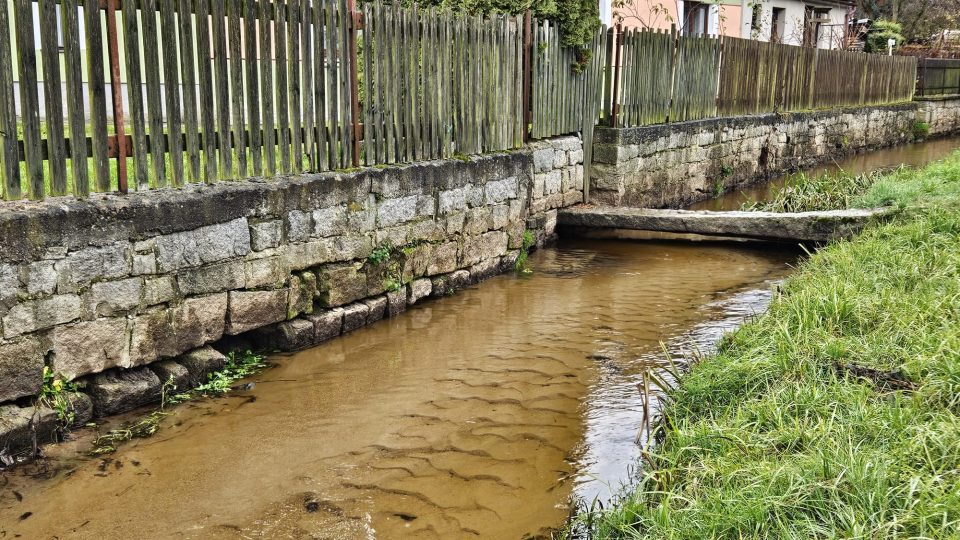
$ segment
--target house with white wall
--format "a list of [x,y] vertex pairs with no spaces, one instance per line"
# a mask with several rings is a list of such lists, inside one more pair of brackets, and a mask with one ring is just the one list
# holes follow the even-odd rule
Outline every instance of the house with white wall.
[[669,30],[672,26],[685,35],[727,36],[823,48],[839,48],[843,42],[846,26],[854,5],[852,0],[710,0],[704,1],[682,0],[601,0],[600,12],[603,22],[609,25],[619,22],[625,27]]

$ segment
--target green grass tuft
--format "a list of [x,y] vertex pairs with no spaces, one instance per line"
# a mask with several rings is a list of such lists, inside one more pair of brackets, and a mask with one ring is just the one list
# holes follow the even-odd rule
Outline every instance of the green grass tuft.
[[568,534],[596,538],[960,538],[960,152],[923,170],[900,170],[880,177],[860,195],[849,197],[851,204],[869,206],[896,204],[906,209],[890,223],[872,226],[855,240],[836,243],[813,255],[785,284],[767,313],[725,338],[718,353],[697,363],[672,392],[665,411],[665,441],[655,449],[639,483],[608,509],[582,512]]

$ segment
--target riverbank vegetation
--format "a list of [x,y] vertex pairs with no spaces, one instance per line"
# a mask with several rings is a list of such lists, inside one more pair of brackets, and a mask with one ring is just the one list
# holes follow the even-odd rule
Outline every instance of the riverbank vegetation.
[[902,210],[892,222],[870,227],[857,239],[835,243],[811,256],[783,286],[767,312],[724,339],[717,354],[695,364],[668,397],[661,423],[663,442],[649,451],[649,464],[637,484],[609,509],[581,513],[570,535],[600,538],[939,538],[960,536],[960,151],[948,159],[919,170],[900,169],[881,176],[850,197],[850,206],[897,206]]

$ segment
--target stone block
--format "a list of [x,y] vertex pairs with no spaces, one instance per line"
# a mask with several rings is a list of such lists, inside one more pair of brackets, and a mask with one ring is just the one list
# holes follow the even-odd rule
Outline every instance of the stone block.
[[4,335],[8,339],[13,337],[67,323],[80,318],[82,314],[82,303],[79,296],[72,294],[64,294],[20,303],[12,307],[6,315],[2,318]]
[[384,318],[386,314],[388,305],[388,298],[385,296],[379,296],[374,298],[365,300],[362,302],[368,307],[367,324],[369,324],[378,321]]
[[369,236],[353,235],[349,236],[342,236],[333,238],[331,250],[333,254],[331,261],[344,261],[356,259],[365,259],[373,252],[373,244],[372,240]]
[[446,232],[451,235],[459,233],[463,231],[466,215],[461,212],[449,215],[446,219]]
[[313,231],[312,217],[310,213],[295,210],[290,212],[287,217],[287,241],[293,243],[298,243],[308,241]]
[[171,276],[161,276],[154,278],[147,278],[144,283],[144,300],[143,305],[147,307],[172,301],[176,296],[174,285],[174,278]]
[[468,211],[464,227],[463,232],[469,235],[474,236],[481,234],[489,230],[492,225],[492,209],[487,205],[482,207],[474,208]]
[[316,334],[314,322],[304,319],[294,319],[265,327],[254,331],[251,336],[257,347],[269,350],[287,352],[300,350],[313,346],[316,342]]
[[569,151],[568,156],[568,161],[569,165],[583,164],[584,154],[582,149],[577,149]]
[[[313,312],[313,304],[316,293],[316,286],[315,277],[312,283],[305,280],[299,276],[290,276],[287,312],[287,319],[292,319],[302,314],[309,314]],[[313,276],[309,272],[305,274]]]
[[137,276],[146,275],[152,275],[158,273],[156,254],[152,252],[146,253],[133,253],[132,270],[131,274]]
[[413,305],[421,299],[430,296],[432,289],[432,281],[427,278],[422,278],[420,279],[416,279],[409,283],[408,288],[409,292],[407,301],[409,305]]
[[194,387],[207,382],[210,374],[222,370],[226,365],[227,361],[227,357],[218,351],[209,346],[205,346],[190,351],[177,358],[176,361],[187,369],[191,377],[189,386]]
[[335,307],[344,305],[367,296],[367,275],[359,270],[356,264],[347,263],[341,264],[327,265],[318,271],[318,299],[323,307]]
[[544,177],[544,194],[549,195],[560,192],[562,185],[562,181],[561,172],[558,170],[548,172]]
[[6,449],[13,455],[32,448],[34,441],[39,445],[54,442],[59,423],[55,412],[47,407],[21,407],[15,404],[0,405],[0,449]]
[[484,187],[485,195],[485,200],[487,204],[498,204],[508,200],[517,198],[518,194],[518,179],[515,177],[510,177],[505,179],[487,182]]
[[326,263],[335,259],[334,250],[334,246],[331,239],[322,239],[298,244],[292,244],[286,245],[281,248],[284,266],[293,271],[303,270],[316,265]]
[[387,300],[387,314],[389,317],[393,317],[405,311],[407,306],[407,289],[405,286],[395,291],[389,291],[386,296]]
[[445,215],[454,212],[459,212],[468,209],[467,198],[468,193],[472,190],[472,186],[466,186],[450,190],[441,191],[438,198],[439,202],[438,211],[439,215]]
[[50,352],[50,366],[54,373],[70,380],[86,375],[103,371],[116,367],[130,367],[130,331],[126,317],[93,320],[54,328],[49,334]]
[[40,261],[31,263],[24,267],[23,276],[24,276],[23,283],[25,285],[27,293],[32,296],[39,295],[51,295],[55,293],[58,281],[58,274],[54,267],[54,261]]
[[502,204],[492,207],[491,212],[492,229],[501,229],[505,227],[509,220],[509,214],[510,212],[508,204]]
[[426,275],[432,260],[432,256],[433,246],[429,243],[415,246],[404,248],[404,267],[402,273],[402,279],[405,281]]
[[227,324],[225,332],[230,335],[235,335],[287,319],[288,298],[289,291],[285,289],[267,291],[230,291],[229,296],[229,308],[227,314]]
[[289,272],[284,263],[283,257],[279,256],[274,256],[245,262],[245,287],[250,289],[259,288],[274,288],[281,287],[289,276]]
[[95,317],[108,317],[118,315],[140,306],[143,286],[142,278],[136,277],[120,280],[94,283],[88,291],[83,296],[87,311]]
[[494,258],[504,255],[507,249],[509,239],[507,233],[502,231],[493,231],[477,237],[475,237],[465,240],[462,258],[461,262],[463,266],[469,266],[477,263],[483,260]]
[[313,224],[313,235],[317,237],[326,237],[337,236],[346,234],[350,231],[348,215],[348,210],[346,205],[339,205],[333,207],[317,209],[312,212]]
[[457,267],[457,262],[459,251],[459,245],[455,242],[448,242],[448,243],[432,247],[429,264],[426,271],[426,275],[435,275],[454,271]]
[[377,217],[375,196],[371,194],[367,202],[363,205],[356,203],[352,203],[347,208],[347,212],[348,230],[353,233],[364,233],[373,231],[376,227],[376,217]]
[[0,402],[10,401],[21,397],[37,395],[42,390],[44,359],[36,338],[26,338],[17,341],[0,344]]
[[575,205],[583,202],[583,193],[580,191],[573,190],[575,191],[569,191],[563,194],[563,201],[562,206],[567,207]]
[[315,337],[317,343],[328,340],[341,334],[343,330],[344,308],[334,308],[308,316],[306,319],[314,325]]
[[156,237],[157,259],[160,271],[171,271],[214,263],[233,258],[246,256],[251,250],[251,237],[246,218],[239,218],[229,222],[203,227],[193,230]]
[[542,198],[545,194],[545,184],[547,173],[535,173],[533,176],[533,182],[531,196],[535,199]]
[[499,270],[500,261],[500,257],[497,257],[484,260],[477,264],[472,266],[469,271],[472,282],[477,282],[485,280],[497,274]]
[[452,273],[432,278],[432,296],[438,297],[452,294],[459,290],[468,287],[471,283],[470,271],[465,270],[459,270]]
[[561,149],[555,150],[553,167],[556,169],[560,169],[568,165],[568,159],[567,152]]
[[554,150],[550,146],[545,148],[537,149],[533,151],[534,171],[535,173],[548,171],[553,168],[554,158]]
[[409,228],[409,232],[407,238],[407,243],[424,242],[440,242],[447,238],[443,221],[439,222],[432,220],[423,220],[412,224]]
[[380,227],[390,227],[413,219],[417,214],[418,195],[409,196],[385,200],[380,203],[377,210],[377,222]]
[[232,261],[226,263],[216,264],[183,271],[177,275],[178,286],[182,294],[187,295],[206,294],[245,288],[246,275],[243,261]]
[[227,292],[210,295],[190,298],[176,307],[158,310],[140,315],[133,320],[130,357],[133,364],[137,365],[151,362],[156,359],[174,357],[192,349],[217,341],[223,336],[228,302]]
[[79,287],[83,287],[96,280],[121,278],[131,274],[131,245],[126,242],[120,242],[102,247],[87,248],[71,253],[64,259],[57,261],[54,266],[58,274],[58,291],[66,293],[76,291]]
[[164,361],[155,362],[147,366],[158,378],[162,386],[167,384],[169,380],[174,388],[166,391],[178,392],[182,392],[190,388],[193,377],[187,368],[174,360],[162,360]]
[[21,286],[19,278],[19,272],[16,266],[7,264],[0,264],[0,308],[11,305],[16,301]]
[[555,139],[551,141],[554,147],[558,149],[570,152],[571,151],[582,150],[583,144],[581,140],[578,136],[568,136]]
[[250,233],[251,247],[253,251],[261,251],[278,247],[282,241],[282,228],[283,224],[281,220],[268,220],[270,221],[255,222],[250,224]]
[[157,401],[160,397],[162,383],[154,372],[145,367],[126,370],[112,370],[92,376],[89,381],[86,388],[93,402],[94,414],[97,418],[129,411],[152,402]]
[[343,333],[347,333],[366,325],[370,310],[369,306],[362,302],[358,302],[343,307]]
[[75,428],[86,425],[94,418],[93,402],[89,395],[81,392],[72,392],[67,394],[66,398],[69,403],[70,409],[73,413],[74,418],[71,427]]

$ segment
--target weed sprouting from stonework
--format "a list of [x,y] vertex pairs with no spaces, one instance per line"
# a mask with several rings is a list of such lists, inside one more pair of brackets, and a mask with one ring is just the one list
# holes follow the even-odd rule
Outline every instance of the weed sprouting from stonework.
[[528,230],[529,231],[524,231],[520,252],[516,261],[515,266],[516,272],[525,275],[534,272],[528,266],[528,262],[529,252],[535,243],[535,238],[532,232]]

